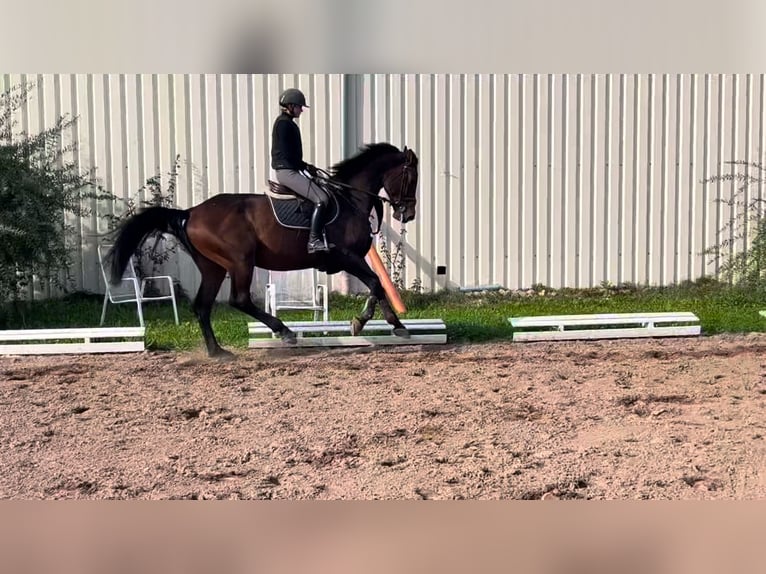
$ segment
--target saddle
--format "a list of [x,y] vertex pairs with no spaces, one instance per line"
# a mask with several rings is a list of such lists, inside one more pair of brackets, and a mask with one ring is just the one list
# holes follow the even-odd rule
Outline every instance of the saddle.
[[[276,220],[284,227],[296,229],[310,229],[311,217],[315,206],[311,201],[297,194],[290,188],[277,182],[268,180],[269,187],[266,192]],[[339,208],[336,196],[333,189],[323,184],[324,189],[329,192],[330,200],[327,207],[327,215],[324,226],[331,224],[337,217],[339,213]]]

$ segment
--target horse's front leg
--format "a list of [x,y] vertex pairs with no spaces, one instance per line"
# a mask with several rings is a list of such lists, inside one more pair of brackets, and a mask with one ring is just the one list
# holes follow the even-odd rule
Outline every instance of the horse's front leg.
[[376,296],[371,293],[368,297],[361,315],[352,319],[351,326],[352,335],[356,336],[362,331],[365,325],[374,315],[376,305],[378,300]]
[[345,270],[361,280],[371,291],[361,315],[352,319],[351,324],[352,335],[357,335],[361,332],[365,325],[374,315],[376,304],[380,302],[381,310],[386,321],[393,326],[393,333],[397,336],[409,338],[409,332],[399,319],[387,299],[382,285],[376,273],[372,270],[364,259],[350,254]]
[[404,338],[410,338],[410,331],[403,325],[396,314],[387,298],[383,297],[380,301],[381,310],[386,321],[394,327],[393,331],[394,335]]

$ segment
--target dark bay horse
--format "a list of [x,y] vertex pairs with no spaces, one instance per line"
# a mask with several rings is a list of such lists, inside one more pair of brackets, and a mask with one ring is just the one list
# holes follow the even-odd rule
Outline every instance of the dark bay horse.
[[281,320],[256,306],[251,298],[250,289],[254,267],[280,271],[316,268],[329,274],[345,271],[361,280],[371,291],[361,314],[351,321],[351,331],[356,336],[373,316],[378,301],[386,321],[393,326],[395,336],[410,337],[386,298],[381,282],[365,260],[372,242],[370,215],[374,207],[380,216],[382,208],[380,190],[385,189],[396,218],[404,224],[415,217],[418,176],[418,158],[411,149],[401,150],[389,143],[376,143],[364,147],[355,155],[330,168],[328,187],[334,190],[338,209],[337,216],[326,225],[327,242],[336,245],[330,252],[307,253],[308,228],[283,226],[276,218],[268,196],[261,194],[218,194],[191,208],[185,210],[151,206],[130,218],[118,229],[110,252],[112,281],[118,281],[131,257],[149,235],[166,232],[176,237],[193,259],[201,274],[201,284],[193,303],[209,356],[231,356],[219,344],[212,329],[210,317],[214,301],[227,272],[231,280],[230,305],[265,324],[287,344],[294,344],[297,336]]

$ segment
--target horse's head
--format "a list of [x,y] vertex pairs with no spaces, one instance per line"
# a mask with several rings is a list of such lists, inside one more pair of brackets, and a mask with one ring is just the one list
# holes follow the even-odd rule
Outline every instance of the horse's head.
[[418,159],[415,153],[404,146],[402,162],[389,169],[385,174],[383,178],[384,187],[394,209],[394,217],[403,223],[407,223],[415,218],[417,201],[416,196],[418,181]]
[[[418,159],[415,153],[406,147],[402,151],[392,144],[381,142],[365,146],[359,153],[333,166],[331,170],[333,179],[348,186],[352,190],[361,191],[360,195],[367,203],[372,201],[371,196],[377,196],[381,188],[385,189],[394,211],[394,217],[404,223],[414,220],[416,213],[416,194],[418,182]],[[357,206],[362,211],[367,214],[370,207],[366,206]]]

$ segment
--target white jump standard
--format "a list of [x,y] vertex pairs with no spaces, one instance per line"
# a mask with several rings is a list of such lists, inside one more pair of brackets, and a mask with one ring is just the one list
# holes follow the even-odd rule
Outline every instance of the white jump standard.
[[[447,340],[446,327],[442,319],[408,319],[400,321],[411,333],[409,338],[398,337],[392,333],[393,326],[383,320],[372,320],[367,323],[361,333],[355,336],[351,334],[350,321],[329,321],[325,322],[309,321],[284,322],[297,336],[297,346],[303,347],[316,346],[352,346],[442,344]],[[259,322],[248,323],[250,339],[249,348],[284,348],[288,346],[265,325]]]
[[145,351],[144,337],[145,333],[145,327],[116,327],[106,328],[68,328],[46,329],[8,330],[0,331],[0,355],[76,354],[89,353],[139,352]]
[[701,329],[697,316],[690,312],[651,312],[647,313],[621,313],[519,317],[508,319],[514,329],[513,341],[542,341],[590,339],[686,336],[699,336]]

